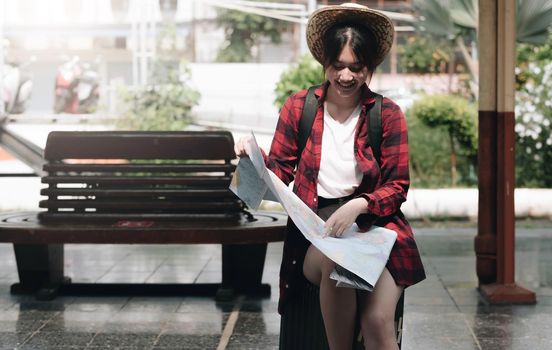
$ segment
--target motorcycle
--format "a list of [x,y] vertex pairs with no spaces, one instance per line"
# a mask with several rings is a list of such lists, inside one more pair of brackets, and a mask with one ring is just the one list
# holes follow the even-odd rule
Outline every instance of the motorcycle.
[[56,76],[55,91],[55,102],[54,109],[56,113],[93,113],[97,108],[99,97],[99,75],[95,69],[88,63],[81,63],[78,56],[59,66]]
[[31,75],[29,71],[24,68],[34,61],[33,57],[29,62],[24,64],[19,64],[12,62],[10,62],[4,65],[3,78],[3,89],[1,97],[4,104],[4,110],[6,114],[20,114],[24,112],[26,108],[26,104],[29,100],[31,96],[33,84],[31,79]]

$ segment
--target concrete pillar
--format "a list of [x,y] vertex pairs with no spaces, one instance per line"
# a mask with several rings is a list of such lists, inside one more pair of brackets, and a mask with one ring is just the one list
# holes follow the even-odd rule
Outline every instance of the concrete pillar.
[[3,97],[4,93],[4,83],[3,85],[4,77],[4,20],[4,16],[6,7],[4,1],[0,1],[0,118],[4,118],[4,101]]
[[480,55],[479,86],[479,186],[478,234],[475,239],[476,265],[480,293],[492,303],[536,303],[536,298],[533,292],[515,284],[515,226],[514,203],[515,176],[515,135],[514,131],[515,79],[515,0],[479,0],[479,51]]

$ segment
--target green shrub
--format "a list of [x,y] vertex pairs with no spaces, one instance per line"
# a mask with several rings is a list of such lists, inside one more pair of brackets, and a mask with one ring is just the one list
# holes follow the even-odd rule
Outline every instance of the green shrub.
[[290,66],[287,70],[283,72],[275,89],[276,94],[275,105],[279,108],[281,108],[286,100],[291,94],[314,85],[320,84],[324,82],[325,78],[322,66],[310,55],[307,55],[302,57],[295,63]]
[[125,108],[117,124],[119,129],[136,130],[160,130],[175,131],[184,129],[191,120],[191,110],[193,106],[197,105],[200,97],[199,93],[189,86],[190,72],[186,65],[167,61],[156,61],[151,76],[152,85],[125,88],[120,92]]
[[[415,102],[407,112],[407,117],[409,125],[409,142],[413,175],[417,182],[424,187],[439,187],[448,184],[454,186],[458,184],[471,185],[475,184],[477,145],[477,110],[475,106],[461,97],[450,95],[426,96]],[[449,171],[445,171],[448,166]]]
[[419,120],[413,117],[407,110],[406,115],[408,126],[410,161],[410,176],[412,187],[419,188],[437,188],[450,186],[450,154],[448,149],[437,145],[447,145],[448,141],[446,131],[442,127],[435,130],[425,125]]
[[399,58],[399,71],[406,73],[415,73],[419,74],[430,73],[444,73],[450,60],[450,47],[447,47],[448,43],[444,40],[435,38],[427,35],[417,35],[406,38],[406,42],[397,45],[397,49]]

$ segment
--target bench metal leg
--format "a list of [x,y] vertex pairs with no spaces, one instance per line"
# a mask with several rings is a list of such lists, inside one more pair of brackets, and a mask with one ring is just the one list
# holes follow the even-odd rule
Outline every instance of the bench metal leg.
[[57,290],[62,284],[70,281],[63,276],[64,270],[64,249],[63,244],[51,244],[47,245],[37,244],[14,244],[14,248],[19,278],[20,282],[11,286],[11,294],[36,294],[37,298],[43,300],[50,300],[56,297]]
[[217,292],[216,299],[220,301],[231,299],[235,293],[242,293],[266,296],[270,296],[270,285],[261,283],[265,260],[267,244],[240,245],[222,244],[222,283],[221,287]]

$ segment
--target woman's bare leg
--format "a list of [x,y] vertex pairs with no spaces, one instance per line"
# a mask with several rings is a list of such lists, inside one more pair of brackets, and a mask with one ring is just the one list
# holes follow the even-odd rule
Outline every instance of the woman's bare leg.
[[356,293],[354,289],[350,288],[335,287],[336,281],[328,277],[335,267],[335,263],[324,255],[317,249],[311,245],[306,254],[303,267],[303,271],[306,278],[313,284],[320,286],[320,304],[329,346],[331,350],[339,350],[343,349],[350,350],[352,347],[355,317],[356,311]]
[[395,336],[395,330],[394,321],[395,309],[404,287],[396,285],[394,280],[389,271],[385,268],[376,285],[372,293],[363,291],[358,293],[359,299],[358,299],[362,333],[364,340],[365,349],[392,350],[399,350]]

